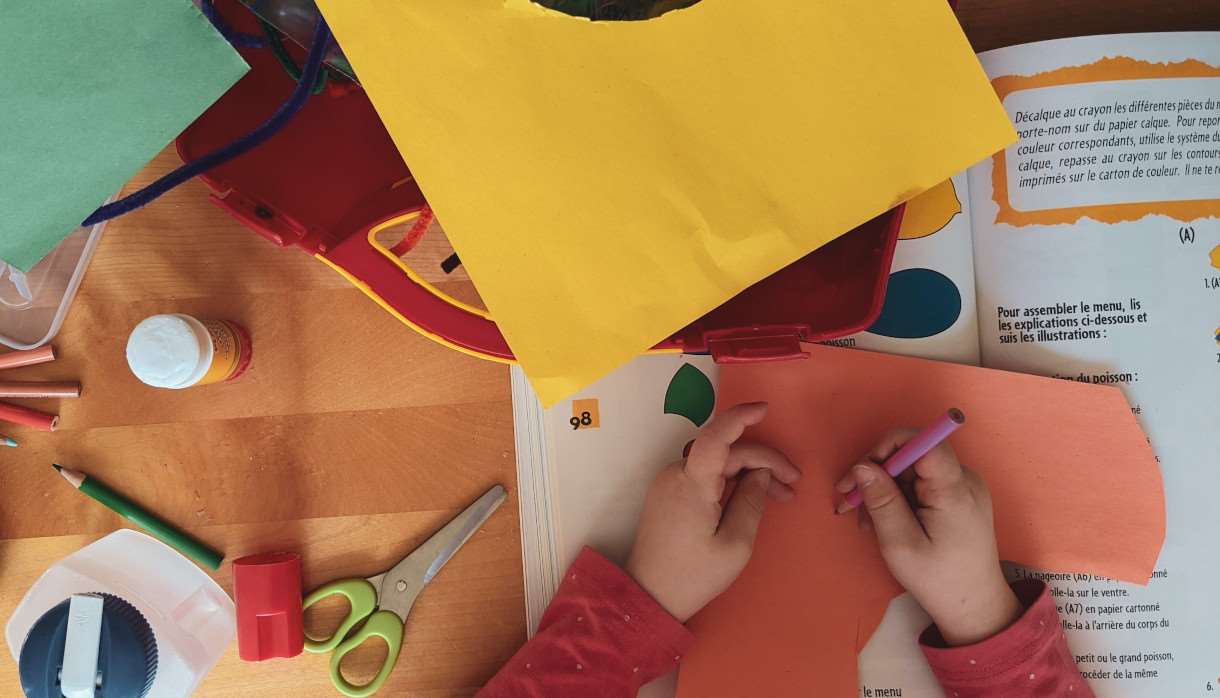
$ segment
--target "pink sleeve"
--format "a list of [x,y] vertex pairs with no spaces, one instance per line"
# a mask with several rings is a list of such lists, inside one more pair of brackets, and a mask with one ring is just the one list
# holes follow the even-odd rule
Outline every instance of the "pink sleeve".
[[1074,698],[1094,698],[1094,694],[1080,674],[1061,627],[1057,607],[1048,587],[1038,580],[1026,580],[1014,584],[1013,588],[1026,610],[1020,618],[1004,631],[978,644],[949,648],[934,625],[929,627],[920,638],[921,647],[948,698],[1037,698],[1051,696]]
[[675,669],[694,639],[688,630],[670,615],[627,574],[593,550],[586,548],[567,572],[556,595],[541,620],[538,633],[513,656],[478,694],[478,698],[563,697],[634,697],[642,685]]

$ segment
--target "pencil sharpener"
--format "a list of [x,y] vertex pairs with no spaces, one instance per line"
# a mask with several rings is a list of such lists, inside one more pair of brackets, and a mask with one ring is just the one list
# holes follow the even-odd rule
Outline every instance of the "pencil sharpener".
[[[65,676],[59,671],[68,629],[64,628],[63,643],[58,638],[57,609],[74,596],[113,597],[132,607],[147,624],[155,644],[156,670],[146,694],[158,698],[188,698],[234,640],[237,631],[233,601],[206,573],[179,552],[143,533],[122,529],[86,546],[50,566],[25,594],[5,627],[5,636],[13,660],[42,667],[42,677],[32,687],[47,686]],[[109,632],[111,640],[98,639],[97,657],[101,660],[103,649],[110,653],[98,665],[104,672],[109,666],[111,673],[102,675],[103,684],[113,687],[119,660],[132,662],[140,657],[131,647],[149,639],[136,619],[111,602],[109,609],[103,600],[104,620],[101,633]],[[67,676],[77,689],[84,689],[87,672],[78,669]],[[95,696],[138,696],[142,694],[99,693]],[[28,654],[39,646],[45,648],[37,654]],[[91,654],[75,652],[75,658]]]
[[49,610],[31,628],[20,651],[19,672],[24,695],[31,698],[141,698],[148,695],[156,675],[157,651],[155,638],[148,622],[133,605],[116,596],[104,594],[75,595]]

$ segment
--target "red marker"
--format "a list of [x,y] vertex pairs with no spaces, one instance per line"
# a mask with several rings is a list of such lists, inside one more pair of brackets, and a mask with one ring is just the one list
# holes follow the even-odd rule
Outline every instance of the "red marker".
[[44,431],[55,431],[59,420],[58,415],[49,414],[17,405],[0,402],[0,421],[13,423],[32,427]]

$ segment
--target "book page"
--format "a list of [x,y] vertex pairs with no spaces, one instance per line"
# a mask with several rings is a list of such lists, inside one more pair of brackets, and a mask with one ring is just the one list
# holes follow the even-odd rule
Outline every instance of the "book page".
[[657,472],[666,465],[681,459],[683,446],[697,435],[698,428],[709,419],[714,406],[718,369],[710,356],[674,355],[644,356],[577,394],[546,411],[553,452],[553,481],[558,521],[557,536],[559,565],[565,570],[585,546],[591,546],[618,564],[626,563],[649,484]]
[[[1153,579],[1146,588],[1091,577],[1005,567],[1010,577],[1039,576],[1051,584],[1074,655],[1100,698],[1186,698],[1220,693],[1220,609],[1213,600],[1220,567],[1220,509],[1213,501],[1220,486],[1220,274],[1220,35],[1199,33],[1091,37],[1048,42],[982,53],[982,60],[1023,140],[969,171],[982,365],[1121,387],[1157,453],[1165,480],[1168,516],[1167,541]],[[894,601],[881,628],[861,655],[862,695],[940,698],[943,694],[912,640],[929,620],[908,596]]]
[[[698,428],[712,416],[720,371],[710,357],[674,354],[642,356],[572,397],[545,411],[546,429],[550,443],[550,478],[554,555],[561,576],[585,546],[591,546],[619,565],[626,563],[649,484],[663,467],[682,458],[683,447],[698,434]],[[665,698],[674,694],[674,674],[646,686],[639,694],[644,698]],[[547,601],[555,593],[547,589]]]
[[[1073,651],[1099,697],[1130,698],[1209,696],[1220,690],[1220,607],[1213,601],[1220,568],[1220,509],[1213,501],[1220,490],[1220,204],[1220,33],[1143,35],[1063,41],[984,54],[983,63],[1005,97],[1004,103],[1024,138],[1004,156],[972,169],[981,341],[984,365],[1123,388],[1162,465],[1167,501],[1167,538],[1157,572],[1146,589],[1075,575],[1046,575],[1054,588]],[[1013,568],[1016,577],[1041,573]]]
[[845,338],[829,341],[825,344],[977,365],[979,357],[974,265],[967,175],[963,172],[908,202],[894,257],[885,306],[871,329]]

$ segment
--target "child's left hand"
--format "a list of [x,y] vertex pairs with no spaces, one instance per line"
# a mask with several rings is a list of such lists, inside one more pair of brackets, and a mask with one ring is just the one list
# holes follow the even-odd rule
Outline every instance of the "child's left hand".
[[[667,466],[652,483],[626,570],[662,607],[683,623],[726,589],[738,577],[750,558],[759,524],[768,497],[782,502],[794,496],[790,487],[802,474],[782,453],[762,445],[738,441],[747,427],[761,422],[768,408],[764,402],[734,406],[714,419],[700,434],[691,447],[687,459]],[[721,502],[728,480],[745,471],[722,511]]]

